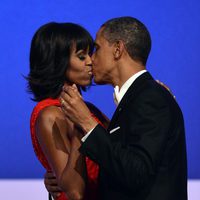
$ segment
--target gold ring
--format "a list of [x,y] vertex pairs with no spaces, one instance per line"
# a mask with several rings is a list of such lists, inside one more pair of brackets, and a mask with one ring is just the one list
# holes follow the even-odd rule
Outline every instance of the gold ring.
[[66,102],[62,99],[60,100],[62,105]]

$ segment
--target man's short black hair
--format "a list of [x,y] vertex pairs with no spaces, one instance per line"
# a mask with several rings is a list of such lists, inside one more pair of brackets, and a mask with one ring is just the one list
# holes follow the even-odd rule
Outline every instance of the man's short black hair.
[[124,42],[126,48],[129,55],[132,59],[140,62],[144,65],[146,65],[147,59],[151,49],[151,38],[149,33],[147,29],[144,24],[137,19],[132,17],[118,17],[120,18],[115,18],[108,21],[102,25],[102,32],[103,36],[107,39],[108,42],[112,43],[120,40]]

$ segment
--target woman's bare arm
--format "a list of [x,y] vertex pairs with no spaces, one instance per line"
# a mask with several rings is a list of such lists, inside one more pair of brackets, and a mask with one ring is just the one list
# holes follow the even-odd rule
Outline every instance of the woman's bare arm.
[[[52,106],[43,110],[40,114],[36,124],[36,132],[38,140],[45,155],[52,169],[56,176],[59,185],[65,193],[70,200],[78,199],[82,199],[84,195],[85,186],[85,182],[84,178],[86,173],[85,160],[83,156],[79,153],[78,149],[80,146],[80,141],[78,137],[71,132],[75,130],[72,124],[67,121],[59,107]],[[72,135],[69,138],[68,135]]]

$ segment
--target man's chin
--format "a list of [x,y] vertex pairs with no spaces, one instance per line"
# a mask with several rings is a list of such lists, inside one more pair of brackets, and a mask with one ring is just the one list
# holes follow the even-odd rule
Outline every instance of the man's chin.
[[99,79],[98,78],[94,76],[93,80],[94,80],[95,83],[99,85],[103,85],[106,84],[103,80]]

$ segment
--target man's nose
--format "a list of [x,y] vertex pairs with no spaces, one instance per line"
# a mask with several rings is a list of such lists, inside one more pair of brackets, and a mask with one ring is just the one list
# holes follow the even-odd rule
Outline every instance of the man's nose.
[[91,58],[92,64],[94,61],[94,59],[95,55],[96,54],[92,53]]

